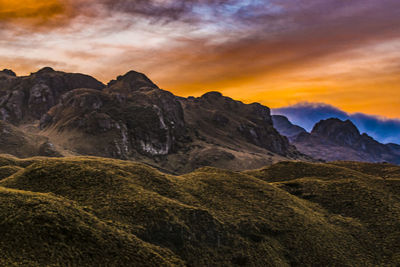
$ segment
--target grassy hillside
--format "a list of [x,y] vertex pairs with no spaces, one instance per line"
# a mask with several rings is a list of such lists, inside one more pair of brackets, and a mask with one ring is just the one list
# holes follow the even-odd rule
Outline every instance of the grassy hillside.
[[0,224],[0,230],[10,238],[0,241],[0,249],[6,251],[2,264],[21,263],[44,265],[89,265],[102,263],[117,266],[152,266],[184,264],[190,266],[278,266],[306,265],[323,266],[350,266],[393,265],[400,264],[400,181],[395,174],[383,179],[382,174],[397,173],[384,164],[375,164],[371,170],[357,163],[343,162],[324,164],[293,162],[283,162],[258,170],[243,172],[235,172],[208,167],[180,176],[166,175],[145,165],[132,162],[90,157],[81,157],[57,159],[35,158],[23,160],[4,156],[0,158],[0,170],[4,168],[3,178],[0,182]]
[[43,194],[0,188],[0,232],[1,236],[0,243],[1,254],[0,265],[5,266],[15,265],[38,266],[88,266],[113,265],[117,266],[126,265],[169,265],[181,263],[169,251],[144,242],[136,237],[100,220],[80,206],[73,202],[50,194]]

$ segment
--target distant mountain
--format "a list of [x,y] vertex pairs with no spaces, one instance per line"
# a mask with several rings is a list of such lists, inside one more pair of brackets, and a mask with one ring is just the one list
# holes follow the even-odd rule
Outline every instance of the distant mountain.
[[310,133],[304,131],[296,135],[287,129],[298,129],[296,126],[285,120],[280,118],[281,121],[285,121],[284,127],[280,124],[274,124],[278,131],[283,135],[288,134],[293,145],[303,153],[311,156],[317,159],[321,159],[329,161],[342,160],[346,160],[372,162],[382,162],[386,161],[391,163],[400,164],[400,146],[395,144],[382,144],[366,134],[361,134],[355,125],[349,120],[345,121],[335,118],[320,121],[316,124]]
[[276,161],[288,159],[310,159],[297,151],[289,142],[287,138],[280,135],[274,128],[269,108],[258,104],[246,104],[221,95],[217,92],[210,92],[198,98],[181,98],[161,89],[144,74],[131,71],[105,85],[87,75],[59,72],[49,68],[45,68],[26,77],[18,77],[10,70],[3,71],[0,76],[0,119],[22,128],[34,129],[34,133],[47,138],[56,151],[62,155],[89,155],[141,161],[164,170],[178,173],[187,172],[202,166],[213,166],[241,170],[251,168],[257,168]]
[[298,135],[302,133],[306,133],[307,131],[303,128],[299,126],[292,124],[287,117],[280,115],[273,115],[272,118],[274,127],[284,136],[288,137],[289,139],[290,140]]
[[377,116],[360,113],[347,113],[333,106],[321,103],[301,103],[291,106],[271,110],[274,115],[282,115],[288,118],[293,124],[298,125],[310,132],[316,123],[322,120],[333,118],[338,118],[342,120],[346,120],[348,119],[352,121],[360,131],[366,133],[381,143],[400,143],[400,119],[390,119]]
[[400,158],[400,145],[391,143],[390,143],[385,146],[389,147],[392,152],[393,153],[399,156]]

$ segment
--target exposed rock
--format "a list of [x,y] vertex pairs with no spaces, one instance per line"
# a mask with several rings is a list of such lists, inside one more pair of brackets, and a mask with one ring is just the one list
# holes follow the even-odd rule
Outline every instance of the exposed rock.
[[132,91],[149,88],[158,88],[158,86],[153,83],[147,76],[141,73],[135,71],[131,71],[122,76],[117,76],[117,80],[113,80],[109,82],[107,86],[110,91]]
[[386,145],[390,150],[393,154],[398,155],[400,158],[400,145],[391,143],[390,143]]
[[61,157],[62,155],[62,154],[58,152],[54,145],[48,141],[47,141],[40,145],[39,150],[39,154],[40,156],[53,157]]
[[44,67],[35,73],[39,74],[50,73],[55,72],[53,68],[49,67]]
[[[186,133],[182,107],[172,94],[154,87],[145,92],[136,87],[134,89],[124,88],[120,91],[114,88],[108,88],[103,92],[91,89],[79,89],[71,91],[64,95],[59,104],[52,108],[41,120],[41,129],[53,128],[59,132],[78,131],[86,135],[84,147],[79,141],[74,145],[77,152],[84,154],[90,154],[115,157],[124,159],[134,157],[137,153],[152,156],[166,155],[174,151],[178,142]],[[87,143],[93,143],[93,148],[87,148]],[[101,145],[96,144],[102,139]],[[91,137],[96,137],[92,140],[87,140]],[[130,82],[135,83],[133,81],[130,76]],[[123,83],[123,78],[119,79]]]
[[[185,120],[192,128],[197,129],[201,135],[217,140],[216,142],[222,145],[230,142],[230,145],[237,146],[240,141],[253,145],[284,156],[296,156],[296,151],[290,145],[287,139],[279,134],[273,127],[269,108],[257,103],[247,104],[225,97],[220,92],[209,92],[198,98],[181,99],[185,112]],[[241,147],[240,149],[249,149]]]
[[9,69],[5,69],[1,71],[0,70],[0,74],[4,74],[10,76],[16,77],[16,73],[13,71]]

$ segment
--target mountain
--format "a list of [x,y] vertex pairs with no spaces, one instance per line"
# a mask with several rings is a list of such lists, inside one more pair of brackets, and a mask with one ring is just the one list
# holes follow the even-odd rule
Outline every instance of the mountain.
[[[336,118],[330,118],[332,119],[322,120],[316,124],[310,133],[303,131],[296,135],[294,134],[290,135],[291,143],[300,151],[317,159],[322,159],[327,161],[344,160],[372,162],[390,162],[396,164],[400,164],[400,146],[393,144],[382,144],[372,138],[365,133],[361,134],[355,125],[349,120],[344,121]],[[294,133],[286,129],[296,129],[296,126],[285,120],[286,124],[282,128],[282,124],[273,124],[282,135]]]
[[280,134],[289,138],[289,140],[302,133],[306,133],[307,131],[303,128],[299,126],[292,124],[287,117],[280,115],[272,115],[273,124],[275,128],[279,131]]
[[352,162],[336,162],[328,164],[299,162],[281,162],[258,170],[238,172],[207,167],[179,176],[165,174],[143,164],[120,160],[89,157],[47,158],[30,158],[22,160],[7,156],[0,156],[0,167],[15,168],[14,172],[0,181],[0,218],[1,250],[0,265],[59,266],[86,266],[100,265],[137,266],[325,266],[329,265],[344,266],[379,266],[396,265],[400,263],[399,233],[400,207],[400,167],[388,164],[368,164]]
[[0,74],[0,107],[1,119],[8,122],[21,129],[30,128],[31,132],[48,139],[49,143],[59,155],[88,155],[140,161],[173,173],[186,173],[204,165],[239,170],[258,168],[276,161],[288,159],[308,159],[275,130],[270,113],[270,109],[257,103],[247,104],[228,98],[217,92],[211,92],[197,98],[192,97],[186,98],[178,97],[167,91],[161,89],[144,74],[131,71],[104,85],[90,76],[60,72],[49,68],[45,68],[26,77],[17,77],[12,71],[6,70]]

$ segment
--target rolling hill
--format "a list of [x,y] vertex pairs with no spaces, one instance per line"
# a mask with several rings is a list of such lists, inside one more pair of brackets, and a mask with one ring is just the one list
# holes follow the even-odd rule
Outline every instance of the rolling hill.
[[185,175],[177,176],[162,173],[141,163],[93,157],[41,158],[19,159],[3,155],[0,159],[0,167],[12,169],[0,182],[0,228],[6,235],[0,243],[1,249],[7,257],[2,257],[3,264],[20,264],[59,266],[66,263],[88,265],[95,262],[121,266],[236,266],[274,266],[325,265],[348,266],[395,265],[400,263],[400,197],[400,167],[388,164],[373,164],[350,162],[316,163],[296,162],[281,162],[257,170],[238,172],[208,167],[201,168]]

